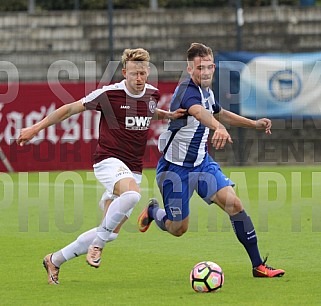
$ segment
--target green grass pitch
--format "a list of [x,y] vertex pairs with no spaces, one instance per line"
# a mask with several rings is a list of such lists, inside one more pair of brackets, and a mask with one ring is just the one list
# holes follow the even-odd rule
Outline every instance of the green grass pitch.
[[[251,276],[251,265],[245,251],[234,235],[228,217],[216,205],[208,206],[194,194],[191,202],[190,229],[183,237],[177,238],[157,229],[154,223],[146,233],[137,232],[136,219],[150,196],[160,198],[154,178],[155,170],[151,169],[145,170],[142,185],[142,198],[117,240],[107,245],[103,253],[102,265],[98,270],[87,266],[84,255],[61,266],[59,286],[48,286],[46,272],[42,266],[42,259],[46,254],[57,250],[71,242],[81,233],[97,225],[100,220],[100,212],[96,205],[103,190],[90,171],[39,173],[0,173],[0,212],[1,270],[0,305],[132,305],[136,306],[153,305],[301,305],[321,304],[321,268],[319,264],[321,233],[321,167],[269,167],[265,168],[227,168],[223,170],[236,184],[236,191],[241,198],[256,227],[261,255],[269,254],[268,264],[287,270],[284,277],[273,279],[256,279]],[[190,288],[189,273],[194,264],[204,260],[214,261],[221,266],[225,274],[225,284],[219,292],[206,294],[196,293]]]

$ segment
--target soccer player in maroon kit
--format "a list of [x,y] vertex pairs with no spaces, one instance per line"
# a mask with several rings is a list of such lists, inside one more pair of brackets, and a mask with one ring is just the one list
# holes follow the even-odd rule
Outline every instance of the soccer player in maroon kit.
[[181,109],[174,112],[168,112],[156,108],[159,97],[158,89],[147,83],[149,72],[149,54],[145,49],[125,49],[122,58],[122,73],[125,79],[119,83],[103,87],[94,91],[79,101],[64,105],[34,125],[21,130],[17,143],[23,145],[30,140],[43,129],[62,121],[75,114],[88,110],[96,110],[101,112],[101,117],[99,125],[99,137],[97,147],[94,156],[94,172],[96,177],[104,186],[106,190],[101,199],[100,206],[104,211],[104,217],[100,225],[80,235],[75,241],[58,251],[45,256],[43,263],[47,271],[49,284],[58,284],[58,275],[61,264],[75,257],[87,253],[86,261],[92,266],[98,268],[100,264],[101,254],[105,244],[117,238],[120,227],[126,220],[141,197],[139,186],[142,178],[143,158],[148,136],[148,130],[151,119],[176,119],[185,115],[185,111]]

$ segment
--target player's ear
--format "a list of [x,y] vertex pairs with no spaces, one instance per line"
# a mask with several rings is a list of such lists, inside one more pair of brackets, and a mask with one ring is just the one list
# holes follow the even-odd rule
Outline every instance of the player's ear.
[[189,64],[187,67],[187,72],[188,74],[192,74],[192,70],[193,70],[191,66]]
[[122,74],[125,79],[126,77],[126,69],[124,68],[122,68]]

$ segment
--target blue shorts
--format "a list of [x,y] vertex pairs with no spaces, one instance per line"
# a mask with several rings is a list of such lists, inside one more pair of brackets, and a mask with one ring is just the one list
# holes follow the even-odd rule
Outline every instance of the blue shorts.
[[165,209],[168,219],[174,221],[180,221],[186,218],[189,214],[189,201],[194,191],[208,204],[213,203],[210,199],[215,193],[224,187],[229,186],[234,186],[234,183],[227,177],[223,174],[218,164],[208,155],[207,155],[204,160],[199,166],[193,167],[185,167],[176,165],[167,161],[162,156],[158,163],[156,179],[160,191],[162,195]]

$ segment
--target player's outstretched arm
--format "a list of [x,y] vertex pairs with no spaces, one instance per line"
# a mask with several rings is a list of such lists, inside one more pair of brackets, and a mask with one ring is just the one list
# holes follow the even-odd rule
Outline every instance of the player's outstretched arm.
[[156,109],[155,114],[153,118],[155,120],[169,119],[173,120],[178,119],[186,115],[187,114],[186,109],[183,109],[179,108],[173,112],[167,111],[160,109]]
[[64,105],[59,108],[53,112],[37,123],[27,128],[21,129],[19,137],[16,142],[21,146],[22,146],[29,141],[35,136],[42,130],[52,125],[60,122],[68,118],[73,115],[81,112],[85,110],[85,108],[80,100],[72,103]]
[[267,134],[271,134],[271,130],[272,124],[270,119],[264,118],[256,120],[252,120],[229,111],[223,109],[217,114],[215,114],[215,118],[221,122],[233,126],[243,127],[254,128],[262,130],[265,130],[266,135]]
[[256,128],[258,129],[265,130],[266,135],[267,134],[271,134],[272,133],[271,131],[272,123],[270,119],[266,118],[261,118],[256,121]]

